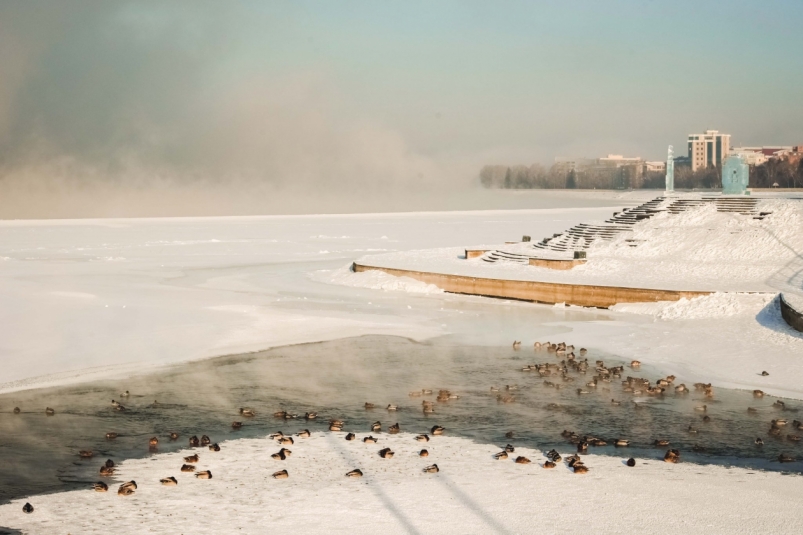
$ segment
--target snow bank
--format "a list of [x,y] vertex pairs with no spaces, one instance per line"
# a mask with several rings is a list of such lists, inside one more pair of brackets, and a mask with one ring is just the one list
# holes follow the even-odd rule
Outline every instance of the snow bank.
[[[283,462],[269,458],[280,447],[271,439],[242,439],[222,443],[220,453],[199,449],[198,470],[212,470],[212,480],[201,480],[179,470],[190,450],[122,462],[108,493],[95,493],[91,489],[24,498],[0,507],[2,524],[34,534],[106,532],[125,533],[261,533],[286,530],[296,533],[559,533],[619,533],[632,531],[634,526],[648,526],[651,533],[683,534],[692,526],[707,526],[710,533],[778,533],[794,531],[803,519],[798,497],[803,495],[803,477],[735,468],[663,463],[658,449],[654,459],[639,459],[635,468],[625,467],[626,447],[621,458],[590,455],[582,456],[590,472],[581,476],[573,473],[562,463],[552,471],[543,469],[541,452],[519,447],[510,460],[496,461],[491,456],[501,448],[444,435],[424,444],[415,441],[412,434],[379,435],[379,444],[369,444],[345,441],[342,433],[314,433],[310,439],[296,439],[291,456]],[[134,479],[139,487],[132,496],[122,497],[115,494],[119,483]],[[158,480],[172,475],[178,479],[177,487],[162,487]],[[392,459],[381,459],[376,452],[388,446],[396,453]],[[362,479],[345,478],[345,473],[358,467],[365,473]],[[275,480],[270,475],[283,468],[291,474],[287,480]],[[531,458],[533,464],[515,464],[512,459],[518,454]],[[436,462],[441,471],[436,474],[422,473],[423,468]],[[29,500],[36,509],[32,515],[23,514],[22,505]],[[417,456],[423,446],[431,452],[428,458]]]
[[683,298],[676,302],[632,303],[617,304],[610,309],[616,312],[621,312],[648,315],[664,320],[685,320],[707,318],[723,318],[745,314],[754,314],[759,310],[767,305],[775,298],[775,294],[763,293],[750,294],[746,293],[737,293],[717,292],[707,296],[702,296],[690,299]]
[[352,287],[391,291],[399,291],[420,294],[440,294],[444,291],[433,284],[429,284],[407,277],[396,277],[380,271],[352,272],[349,265],[335,270],[322,270],[311,273],[310,278],[315,281]]

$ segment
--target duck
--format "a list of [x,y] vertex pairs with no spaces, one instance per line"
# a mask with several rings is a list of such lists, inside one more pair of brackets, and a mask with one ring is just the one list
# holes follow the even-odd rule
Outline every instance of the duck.
[[748,407],[747,410],[748,413],[757,413],[758,411],[759,410],[753,407]]
[[212,474],[210,470],[206,470],[204,471],[196,472],[195,477],[199,479],[212,479]]
[[128,397],[130,396],[130,392],[127,390],[119,395],[121,396],[119,397]]
[[348,441],[353,441],[356,439],[356,435],[353,433],[349,433],[345,436],[345,440]]
[[[256,413],[253,409],[249,408],[240,408],[239,410],[239,414],[245,417],[255,417]],[[284,414],[282,414],[283,418]]]
[[241,429],[243,427],[243,423],[240,421],[233,421],[231,424],[232,429],[237,430]]
[[208,446],[209,451],[218,452],[222,449],[220,447],[217,443],[213,443]]
[[363,442],[366,443],[377,443],[378,441],[378,439],[370,435],[368,436],[363,438]]
[[175,432],[171,432],[170,434],[169,432],[169,439],[173,441],[178,439],[179,438],[179,434]]
[[428,457],[429,453],[427,449],[421,449],[419,452],[419,457]]
[[399,433],[400,429],[400,427],[398,423],[394,423],[396,424],[391,425],[388,430],[390,434],[395,434]]
[[47,416],[52,416],[55,414],[55,410],[47,406],[45,412]]
[[108,490],[108,485],[105,483],[101,481],[93,483],[93,490],[97,492],[107,492]]
[[171,476],[169,477],[160,479],[160,483],[165,486],[175,486],[179,483],[178,482],[175,477]]
[[513,453],[515,450],[514,446],[510,444],[507,444],[504,448],[505,451],[509,453]]
[[307,420],[316,419],[318,415],[318,413],[316,412],[306,412],[304,418]]
[[363,472],[359,469],[355,469],[346,473],[346,477],[354,478],[358,478],[363,477]]
[[208,446],[210,443],[211,445],[211,440],[209,436],[205,435],[202,435],[201,440],[201,446]]
[[437,425],[436,425],[432,427],[430,431],[432,435],[443,435],[445,430],[445,428],[441,426]]
[[773,404],[773,407],[781,409],[785,409],[785,404],[784,402],[780,400],[776,400]]
[[539,350],[543,347],[542,346],[541,342],[536,341],[534,344],[534,348],[535,350]]
[[276,472],[271,475],[275,479],[286,479],[290,476],[288,472],[285,468],[285,470],[281,470]]
[[433,464],[423,469],[424,474],[425,473],[435,473],[439,472],[439,468],[437,464]]
[[762,371],[760,375],[763,376],[767,376],[770,374],[766,371]]
[[416,441],[423,442],[427,442],[430,440],[428,435],[424,434],[420,434],[422,435],[417,435],[415,438]]
[[630,441],[626,439],[620,439],[622,438],[618,439],[614,442],[615,447],[627,447],[630,445]]
[[680,454],[679,450],[675,449],[671,449],[666,452],[663,461],[670,463],[679,463]]
[[589,470],[583,463],[579,462],[576,462],[572,467],[574,473],[579,474],[583,474],[588,472]]
[[755,389],[757,390],[753,390],[753,396],[757,398],[760,398],[764,396],[765,395],[763,391],[759,389]]
[[702,418],[702,421],[705,423],[709,423],[711,420],[710,416],[706,415],[705,414]]
[[585,441],[580,441],[577,445],[577,452],[580,453],[587,452],[589,444]]
[[283,447],[280,451],[271,455],[271,458],[275,460],[285,460],[287,457]]
[[137,487],[136,481],[132,480],[125,483],[121,484],[118,490],[118,495],[123,495],[125,496],[133,494]]
[[283,410],[281,410],[273,413],[273,416],[274,418],[285,419],[287,415],[287,412]]
[[703,405],[699,406],[695,406],[694,410],[702,412],[706,412],[707,410],[707,405]]
[[105,434],[105,438],[108,440],[113,440],[117,438],[118,438],[118,433],[114,432],[109,432]]
[[515,435],[516,434],[512,431],[508,431],[510,432],[505,433],[505,438],[509,439],[513,439]]
[[120,403],[113,399],[111,400],[111,404],[113,408],[117,408],[117,407],[121,406]]
[[294,444],[294,441],[292,437],[286,436],[282,436],[284,437],[281,437],[277,440],[279,444],[284,445],[290,445]]
[[309,430],[307,429],[305,429],[296,434],[298,437],[303,438],[309,438],[311,435]]
[[189,438],[189,446],[192,447],[197,447],[201,444],[197,436],[193,435],[193,436]]
[[116,469],[112,467],[102,466],[99,472],[101,476],[106,477],[110,477],[114,475],[115,470]]
[[342,431],[342,425],[343,424],[339,425],[335,423],[331,423],[329,426],[329,430],[334,432],[338,432]]
[[422,391],[421,391],[423,395],[429,395],[433,394],[433,391],[430,389],[422,389]]
[[780,426],[784,426],[788,423],[788,419],[775,419],[771,421],[772,425],[780,427]]
[[[641,365],[640,361],[636,360],[632,360],[630,364],[630,367],[633,368],[639,368]],[[582,350],[581,351],[582,353]]]
[[781,453],[778,458],[778,461],[781,463],[794,462],[795,460],[794,458],[787,454]]
[[149,440],[149,446],[157,446],[159,442],[158,438],[156,437],[151,437]]
[[93,451],[89,450],[80,450],[78,455],[82,458],[92,458],[94,454]]
[[381,430],[381,422],[377,421],[371,425],[371,431],[374,432],[380,432]]
[[681,384],[677,386],[674,389],[676,393],[686,393],[689,391],[685,384]]
[[388,459],[392,458],[394,456],[394,452],[389,448],[382,448],[378,453],[381,458]]
[[654,446],[661,447],[665,447],[670,445],[670,441],[665,439],[656,439],[654,442]]
[[21,413],[21,409],[18,407],[14,407],[13,412],[15,414],[19,414]]
[[556,467],[556,463],[552,461],[548,460],[544,462],[543,467],[543,468],[548,469],[554,468]]
[[398,409],[397,405],[392,404],[388,404],[386,408],[387,411],[397,411]]
[[371,410],[375,408],[375,404],[367,402],[365,402],[364,407],[367,410]]
[[629,467],[634,467],[636,463],[634,458],[630,458],[626,461],[626,465]]
[[410,397],[419,397],[422,395],[420,391],[412,391],[407,395]]
[[698,432],[698,430],[692,426],[690,425],[687,430],[688,433],[693,434],[697,434]]
[[184,458],[184,462],[191,464],[195,464],[199,462],[199,458],[198,454],[193,454],[193,455],[185,457]]
[[561,461],[561,457],[559,453],[555,450],[553,449],[546,453],[547,458],[552,461],[556,462],[560,462]]
[[801,437],[798,435],[792,434],[788,434],[787,436],[787,440],[794,442],[799,442],[801,441]]
[[764,444],[764,442],[762,438],[761,437],[757,437],[754,442],[756,446],[763,446]]
[[111,459],[107,459],[105,463],[104,464],[105,467],[110,468],[114,468],[115,466],[115,462]]
[[492,456],[497,460],[504,460],[508,459],[508,454],[507,452],[503,450],[503,451],[497,453]]
[[529,464],[532,462],[526,457],[522,456],[518,456],[515,460],[514,462],[517,464]]
[[33,513],[34,512],[34,508],[31,504],[26,502],[22,509],[24,513],[29,514]]
[[195,472],[196,468],[195,466],[188,464],[183,464],[180,469],[181,472]]
[[521,345],[521,341],[514,341],[512,345],[512,347],[515,351],[516,350],[520,349]]
[[621,404],[621,402],[617,400],[613,399],[611,399],[611,404],[614,406],[620,406]]

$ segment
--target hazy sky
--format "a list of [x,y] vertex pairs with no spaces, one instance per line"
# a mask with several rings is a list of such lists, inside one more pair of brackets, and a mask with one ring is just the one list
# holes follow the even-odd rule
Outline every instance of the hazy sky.
[[282,188],[300,184],[330,189],[345,184],[369,189],[412,184],[470,184],[482,163],[550,163],[555,156],[598,156],[613,152],[660,160],[671,142],[685,154],[685,135],[712,127],[732,134],[735,144],[803,144],[803,4],[802,0],[731,1],[567,0],[556,2],[411,1],[397,2],[298,1],[152,2],[0,0],[0,182],[28,185],[42,179],[75,182],[139,184],[239,180]]

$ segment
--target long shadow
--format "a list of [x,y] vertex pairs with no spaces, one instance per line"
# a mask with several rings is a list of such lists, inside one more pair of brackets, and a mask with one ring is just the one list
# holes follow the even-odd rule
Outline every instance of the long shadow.
[[469,496],[459,489],[457,485],[452,482],[450,478],[441,472],[436,477],[466,508],[477,516],[497,533],[506,534],[512,534],[509,530],[497,521]]
[[22,535],[23,532],[19,530],[0,526],[0,535]]
[[776,295],[755,317],[756,321],[762,326],[771,330],[791,336],[796,338],[803,339],[803,334],[790,327],[782,317],[780,307],[780,296]]
[[[364,477],[367,481],[368,487],[383,504],[388,511],[395,517],[408,533],[417,535],[420,533],[415,527],[407,516],[400,510],[389,496],[382,490],[381,486],[372,478],[366,474]],[[347,450],[339,442],[332,433],[327,433],[327,439],[341,454],[349,463],[349,466],[359,466],[359,461]]]

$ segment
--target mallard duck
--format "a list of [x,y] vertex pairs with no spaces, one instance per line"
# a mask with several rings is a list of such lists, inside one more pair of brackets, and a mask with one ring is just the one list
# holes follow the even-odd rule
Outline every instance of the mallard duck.
[[431,434],[434,435],[443,435],[445,428],[441,426],[437,425],[436,425],[431,428]]
[[[641,365],[640,361],[636,360],[632,360],[630,364],[630,367],[633,368],[639,368]],[[582,354],[582,349],[581,352]]]
[[510,431],[505,434],[505,438],[509,439],[513,439],[515,435],[516,434],[512,431]]
[[382,448],[378,453],[381,458],[388,459],[392,458],[394,456],[394,452],[389,448]]
[[272,474],[273,479],[286,479],[290,476],[287,470],[281,470]]
[[22,509],[24,513],[29,514],[33,513],[34,512],[34,508],[31,504],[26,502],[23,507]]
[[764,442],[762,438],[761,437],[757,437],[754,442],[756,446],[763,446],[764,444]]
[[107,492],[108,490],[108,485],[103,482],[95,482],[93,485],[93,490],[97,492]]
[[422,389],[422,394],[425,395],[432,395],[433,393],[434,392],[430,389]]
[[573,472],[577,474],[583,474],[588,472],[589,470],[583,463],[579,462],[576,462],[572,467]]
[[664,447],[669,446],[670,442],[668,440],[662,439],[658,439],[654,441],[654,446],[660,447]]
[[671,449],[666,452],[663,461],[670,463],[679,463],[680,454],[679,450],[675,449]]
[[516,350],[520,349],[521,345],[521,341],[514,341],[512,345],[512,347],[515,351]]
[[196,468],[195,466],[188,464],[183,464],[180,469],[181,472],[195,472]]
[[127,390],[121,394],[120,393],[120,397],[128,397],[130,396],[130,392]]
[[505,451],[509,453],[513,453],[515,450],[514,446],[510,444],[507,444],[504,448]]
[[316,419],[318,415],[318,413],[316,412],[306,412],[304,418],[307,420]]
[[621,404],[621,402],[617,400],[613,399],[611,399],[611,404],[614,406],[620,406]]
[[780,427],[780,426],[784,426],[788,423],[788,419],[775,419],[771,421],[772,425]]
[[419,452],[419,457],[428,457],[429,454],[427,449],[421,449]]
[[55,410],[47,406],[45,412],[47,416],[52,416],[55,414]]
[[801,437],[799,435],[789,434],[787,436],[787,440],[794,442],[799,442],[801,441]]
[[518,464],[527,464],[531,463],[530,459],[529,459],[526,457],[522,456],[518,456],[515,460],[515,463]]
[[21,413],[21,409],[18,407],[14,407],[13,412],[15,414],[19,414]]
[[773,404],[773,406],[774,408],[785,409],[785,404],[784,402],[780,400],[776,400]]
[[296,434],[298,437],[303,438],[309,438],[311,435],[309,430],[307,429],[305,429]]
[[115,466],[115,462],[111,459],[107,459],[105,463],[103,464],[108,468],[114,468]]
[[352,441],[356,439],[356,435],[353,433],[349,433],[345,436],[345,440],[350,441]]
[[369,436],[363,438],[363,442],[366,443],[377,443],[378,441],[378,439],[374,437],[369,435]]
[[423,394],[419,391],[412,391],[408,393],[409,398],[410,397],[419,397]]
[[214,444],[210,444],[208,447],[209,450],[214,452],[218,452],[221,450],[220,446],[216,443],[212,443]]
[[99,472],[101,476],[106,477],[110,477],[114,475],[115,469],[116,468],[112,467],[102,466]]
[[758,413],[758,409],[757,409],[753,407],[748,407],[747,410],[747,412],[753,414]]
[[355,469],[346,473],[346,477],[355,478],[359,478],[363,476],[363,472],[359,469]]
[[556,467],[556,463],[552,461],[547,460],[543,465],[543,468],[548,469],[554,468]]
[[504,460],[508,459],[508,454],[507,452],[503,450],[503,451],[497,453],[492,456],[497,460]]
[[160,479],[160,483],[165,486],[176,486],[178,483],[175,477],[171,476],[169,477]]
[[285,460],[287,456],[285,452],[283,450],[285,449],[283,449],[278,452],[271,455],[271,458],[275,460]]
[[615,447],[627,447],[630,445],[630,441],[626,439],[620,439],[622,438],[618,439],[614,442]]
[[149,440],[149,446],[157,446],[159,442],[158,438],[156,437],[151,437]]
[[201,446],[208,446],[210,443],[211,445],[211,440],[209,436],[205,435],[202,435],[201,440]]
[[105,438],[108,440],[113,440],[117,438],[118,438],[118,433],[114,432],[109,432],[105,434]]
[[367,402],[365,402],[364,407],[367,410],[371,410],[375,408],[375,404]]
[[197,436],[193,435],[193,436],[189,438],[189,446],[192,447],[199,447],[200,443],[200,442]]
[[175,432],[170,432],[169,435],[170,440],[173,441],[177,440],[179,438],[179,434]]
[[94,454],[93,451],[89,450],[80,450],[78,455],[82,458],[92,458]]
[[137,488],[135,481],[131,481],[121,485],[118,489],[118,495],[124,496],[128,496],[133,494]]
[[778,458],[779,462],[782,463],[794,462],[795,460],[793,457],[787,454],[781,453]]
[[243,423],[239,421],[233,421],[231,425],[232,429],[237,430],[241,429],[243,425]]
[[394,423],[396,424],[391,425],[388,430],[390,434],[395,434],[399,433],[400,429],[400,427],[398,423]]
[[397,405],[389,404],[386,408],[387,411],[397,411],[398,409]]
[[371,431],[374,432],[380,432],[381,430],[381,423],[378,421],[377,421],[372,424],[371,425]]
[[336,423],[331,423],[329,426],[329,430],[334,432],[338,432],[342,431],[342,425],[334,424]]
[[439,469],[436,463],[423,469],[424,474],[425,473],[435,473],[439,472]]
[[763,376],[767,376],[770,374],[766,371],[762,371],[760,375]]
[[416,441],[423,442],[427,442],[430,440],[428,436],[429,435],[423,434],[419,435],[418,434],[415,438]]
[[185,457],[184,458],[184,462],[191,464],[197,464],[199,461],[199,455],[197,454],[193,454],[193,455]]
[[277,440],[280,445],[290,445],[294,444],[294,441],[292,437],[286,436],[282,436],[284,437],[281,437]]
[[[249,408],[240,408],[239,410],[239,414],[245,417],[255,417],[256,413],[253,409]],[[284,412],[282,411],[281,410],[282,413],[280,417],[284,417]],[[274,416],[275,416],[280,413],[275,413]]]
[[211,471],[207,470],[204,471],[196,472],[195,477],[199,479],[212,479],[212,475]]

